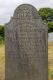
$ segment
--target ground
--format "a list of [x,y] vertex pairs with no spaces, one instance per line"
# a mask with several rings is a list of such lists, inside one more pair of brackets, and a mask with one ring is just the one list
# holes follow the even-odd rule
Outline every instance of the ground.
[[[49,42],[48,45],[48,70],[49,80],[53,80],[53,42]],[[1,44],[0,47],[0,80],[4,80],[5,76],[5,48],[4,44]]]

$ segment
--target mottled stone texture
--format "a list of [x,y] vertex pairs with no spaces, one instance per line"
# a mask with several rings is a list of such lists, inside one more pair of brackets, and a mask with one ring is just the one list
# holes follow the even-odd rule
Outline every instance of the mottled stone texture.
[[15,11],[13,16],[8,24],[6,24],[5,31],[5,38],[6,46],[5,50],[6,48],[6,54],[5,52],[6,58],[6,80],[48,80],[48,70],[47,72],[48,66],[48,47],[47,43],[48,39],[47,41],[48,35],[47,37],[48,32],[46,31],[48,31],[47,26],[46,24],[42,22],[41,18],[38,13],[36,9],[31,5],[27,4],[22,4],[24,5],[20,5]]

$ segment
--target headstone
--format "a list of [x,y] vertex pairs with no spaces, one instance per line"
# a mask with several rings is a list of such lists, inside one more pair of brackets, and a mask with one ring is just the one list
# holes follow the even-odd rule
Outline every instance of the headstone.
[[6,77],[5,75],[6,79],[4,80],[48,80],[48,44],[47,46],[48,39],[47,41],[48,37],[48,32],[47,25],[44,23],[43,22],[36,9],[36,8],[29,4],[23,4],[21,5],[17,8],[16,9],[13,16],[10,21],[10,22],[6,24],[5,31],[5,38],[6,46],[5,50],[6,48],[6,54],[5,52],[6,58],[5,56],[6,60],[6,66],[5,64],[6,68],[5,70],[6,72]]

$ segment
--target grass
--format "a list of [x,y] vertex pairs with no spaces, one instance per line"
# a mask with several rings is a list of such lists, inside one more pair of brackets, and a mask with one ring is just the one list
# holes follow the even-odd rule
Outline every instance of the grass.
[[5,56],[4,53],[5,55],[5,50],[3,49],[5,49],[3,44],[1,44],[0,47],[0,80],[4,80],[5,76]]
[[53,42],[49,42],[48,45],[48,63],[49,75],[49,79],[52,80],[53,80]]
[[[53,42],[49,42],[48,45],[48,63],[49,75],[49,80],[53,80]],[[5,48],[4,44],[0,44],[0,80],[4,80],[5,76]]]

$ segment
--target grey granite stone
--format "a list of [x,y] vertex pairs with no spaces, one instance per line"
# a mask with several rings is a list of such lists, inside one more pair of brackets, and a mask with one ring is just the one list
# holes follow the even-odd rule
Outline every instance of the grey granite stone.
[[37,11],[36,8],[29,4],[23,4],[18,7],[16,9],[12,18],[11,18],[10,22],[6,24],[5,31],[5,48],[6,46],[5,50],[6,54],[5,52],[6,58],[5,56],[6,60],[5,60],[6,62],[6,66],[5,64],[6,70],[5,68],[6,73],[5,80],[48,80],[48,29],[47,25],[42,22],[42,20]]

